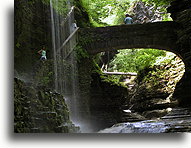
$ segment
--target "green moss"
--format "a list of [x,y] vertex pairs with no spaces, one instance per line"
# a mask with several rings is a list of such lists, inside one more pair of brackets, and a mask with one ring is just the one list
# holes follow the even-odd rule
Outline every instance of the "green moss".
[[53,61],[54,60],[47,60],[43,62],[41,61],[39,61],[36,67],[34,76],[33,81],[36,86],[40,85],[41,86],[45,86],[47,88],[52,88],[53,90],[54,84],[54,74],[53,63],[52,65]]
[[[42,87],[35,88],[32,88],[21,81],[17,79],[15,79],[14,86],[14,131],[17,133],[41,132],[61,132],[59,133],[66,132],[78,132],[77,129],[72,123],[69,118],[69,111],[64,100],[63,96],[59,94],[51,92],[48,90]],[[67,125],[64,129],[60,128],[62,124],[66,124]],[[32,89],[34,89],[36,93],[32,93],[28,92]]]
[[83,49],[83,47],[79,45],[77,45],[74,50],[75,50],[76,54],[77,58],[76,56],[78,62],[82,61],[80,60],[84,58],[89,58],[89,55],[85,49]]
[[[58,14],[66,16],[69,11],[68,2],[67,0],[56,0],[58,1],[52,0],[52,5],[54,9]],[[42,0],[43,3],[47,5],[50,5],[50,0]]]

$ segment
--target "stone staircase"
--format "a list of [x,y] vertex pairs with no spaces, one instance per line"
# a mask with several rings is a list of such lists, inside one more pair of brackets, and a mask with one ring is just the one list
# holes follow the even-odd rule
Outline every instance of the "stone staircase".
[[110,128],[109,128],[99,131],[99,133],[176,133],[191,132],[191,109],[187,108],[173,108],[171,112],[170,112],[166,115],[158,119],[152,120],[147,120],[135,122],[125,122],[114,125]]
[[142,116],[135,113],[127,112],[125,112],[123,111],[121,119],[121,122],[136,122],[145,120],[146,119]]
[[136,122],[146,120],[146,118],[145,118],[139,114],[135,113],[134,114],[131,110],[130,111],[131,107],[130,108],[126,105],[124,105],[120,108],[122,109],[121,117],[121,121],[119,122]]
[[187,132],[191,132],[191,109],[187,108],[173,108],[171,112],[165,116],[160,119],[166,123],[170,123],[170,125],[166,132],[168,133],[172,133]]
[[161,117],[161,119],[166,120],[183,119],[181,118],[185,119],[186,117],[187,119],[191,119],[191,110],[188,108],[173,108],[175,109],[171,109],[173,110],[166,115],[167,116]]

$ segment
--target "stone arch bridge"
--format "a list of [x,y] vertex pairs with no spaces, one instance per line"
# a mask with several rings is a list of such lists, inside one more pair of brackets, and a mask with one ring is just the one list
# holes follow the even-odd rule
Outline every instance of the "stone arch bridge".
[[152,48],[159,49],[168,50],[177,54],[179,54],[177,49],[176,41],[177,43],[177,32],[179,28],[180,30],[180,26],[179,24],[172,21],[170,22],[161,22],[142,24],[123,25],[117,26],[112,26],[93,28],[85,28],[80,30],[80,35],[82,38],[81,43],[86,50],[91,54],[96,54],[101,52],[117,50],[122,49],[143,48]]
[[[160,49],[170,51],[176,54],[181,57],[184,62],[185,66],[185,71],[184,75],[180,81],[177,85],[174,94],[174,98],[178,99],[181,104],[186,105],[191,104],[191,44],[191,22],[190,18],[191,14],[191,9],[187,9],[179,12],[173,12],[173,10],[171,14],[173,17],[174,21],[164,22],[160,22],[141,24],[124,25],[93,28],[81,28],[79,31],[79,35],[80,37],[79,42],[84,49],[86,49],[89,54],[94,55],[101,52],[110,51],[121,49],[142,48],[149,48]],[[171,9],[168,10],[171,11]]]

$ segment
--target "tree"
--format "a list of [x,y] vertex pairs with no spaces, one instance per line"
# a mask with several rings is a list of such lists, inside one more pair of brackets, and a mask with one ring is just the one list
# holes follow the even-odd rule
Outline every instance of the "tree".
[[123,13],[128,9],[129,5],[130,4],[128,0],[106,0],[92,0],[90,4],[90,1],[88,0],[81,0],[84,7],[88,13],[91,20],[93,24],[93,25],[98,26],[102,26],[111,25],[115,24],[116,17],[118,17],[125,14]]
[[110,64],[109,71],[113,71],[128,72],[137,72],[145,68],[150,66],[150,65],[154,64],[157,58],[157,57],[161,56],[165,56],[166,54],[166,52],[161,50],[153,49],[129,49],[125,50],[121,50],[116,56]]
[[101,26],[114,25],[118,25],[122,24],[124,19],[125,13],[127,13],[133,4],[142,1],[146,3],[144,4],[150,4],[155,6],[156,8],[154,9],[160,9],[166,13],[166,8],[170,3],[170,2],[174,0],[90,0],[81,0],[81,3],[88,13],[92,24],[97,27]]

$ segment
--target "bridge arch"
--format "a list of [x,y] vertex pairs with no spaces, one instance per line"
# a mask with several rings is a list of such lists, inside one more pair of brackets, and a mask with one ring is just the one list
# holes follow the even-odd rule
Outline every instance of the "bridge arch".
[[172,21],[168,21],[170,22],[160,22],[141,24],[124,25],[114,26],[101,27],[95,28],[90,28],[80,29],[80,35],[83,39],[84,40],[80,42],[85,49],[86,49],[88,53],[93,55],[101,52],[117,50],[122,49],[143,48],[147,48],[160,49],[170,51],[180,56],[180,54],[177,49],[177,32],[180,27],[180,25],[179,24]]

